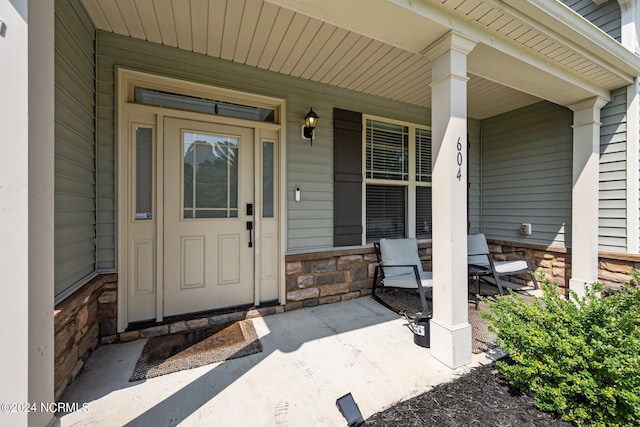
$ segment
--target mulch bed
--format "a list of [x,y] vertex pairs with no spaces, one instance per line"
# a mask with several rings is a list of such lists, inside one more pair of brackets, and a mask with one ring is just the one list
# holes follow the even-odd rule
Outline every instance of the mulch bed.
[[534,407],[532,397],[515,393],[509,386],[506,379],[495,368],[495,364],[489,364],[475,369],[451,382],[439,385],[427,392],[371,416],[364,425],[368,427],[388,427],[393,426],[414,427],[436,426],[440,427],[453,426],[493,426],[497,427],[520,426],[529,427],[562,426],[571,427],[575,424],[556,419]]

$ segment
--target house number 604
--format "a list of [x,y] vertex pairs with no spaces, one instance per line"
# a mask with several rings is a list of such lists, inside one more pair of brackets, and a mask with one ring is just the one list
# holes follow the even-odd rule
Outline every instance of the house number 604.
[[457,141],[457,146],[456,144],[457,152],[457,165],[459,166],[458,171],[456,176],[459,181],[460,181],[462,176],[461,172],[461,168],[463,159],[462,154],[462,145],[460,141],[460,136]]

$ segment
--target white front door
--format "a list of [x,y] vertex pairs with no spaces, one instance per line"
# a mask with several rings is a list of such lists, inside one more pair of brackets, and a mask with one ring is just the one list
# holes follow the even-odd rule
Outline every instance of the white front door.
[[163,317],[254,303],[255,298],[254,253],[253,217],[254,189],[254,129],[173,118],[164,118],[163,230],[164,284]]

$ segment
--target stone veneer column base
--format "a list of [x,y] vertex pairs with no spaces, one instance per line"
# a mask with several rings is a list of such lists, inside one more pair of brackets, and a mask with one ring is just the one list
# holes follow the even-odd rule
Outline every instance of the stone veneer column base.
[[105,334],[115,334],[116,311],[117,274],[104,274],[96,277],[55,307],[54,316],[55,333],[54,354],[54,397],[57,402],[66,388],[77,376],[92,350],[96,348]]

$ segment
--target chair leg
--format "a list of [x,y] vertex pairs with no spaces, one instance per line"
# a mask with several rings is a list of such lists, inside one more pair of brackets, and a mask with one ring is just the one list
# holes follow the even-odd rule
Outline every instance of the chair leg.
[[376,295],[377,284],[379,268],[381,267],[377,266],[376,265],[374,272],[374,274],[372,286],[372,295]]
[[395,308],[386,303],[377,293],[376,295],[376,290],[378,287],[378,281],[380,266],[376,266],[375,270],[374,271],[374,276],[372,286],[372,298],[379,303],[388,309],[400,315],[400,312]]
[[500,295],[504,295],[504,292],[501,284],[500,283],[499,277],[494,270],[493,276]]
[[531,275],[532,281],[534,285],[534,289],[539,289],[539,287],[536,279],[535,274],[532,270],[531,272]]
[[539,288],[535,275],[535,271],[532,267],[531,263],[528,257],[527,258],[525,254],[525,260],[527,264],[529,272],[531,276],[534,287],[534,289],[539,289]]

